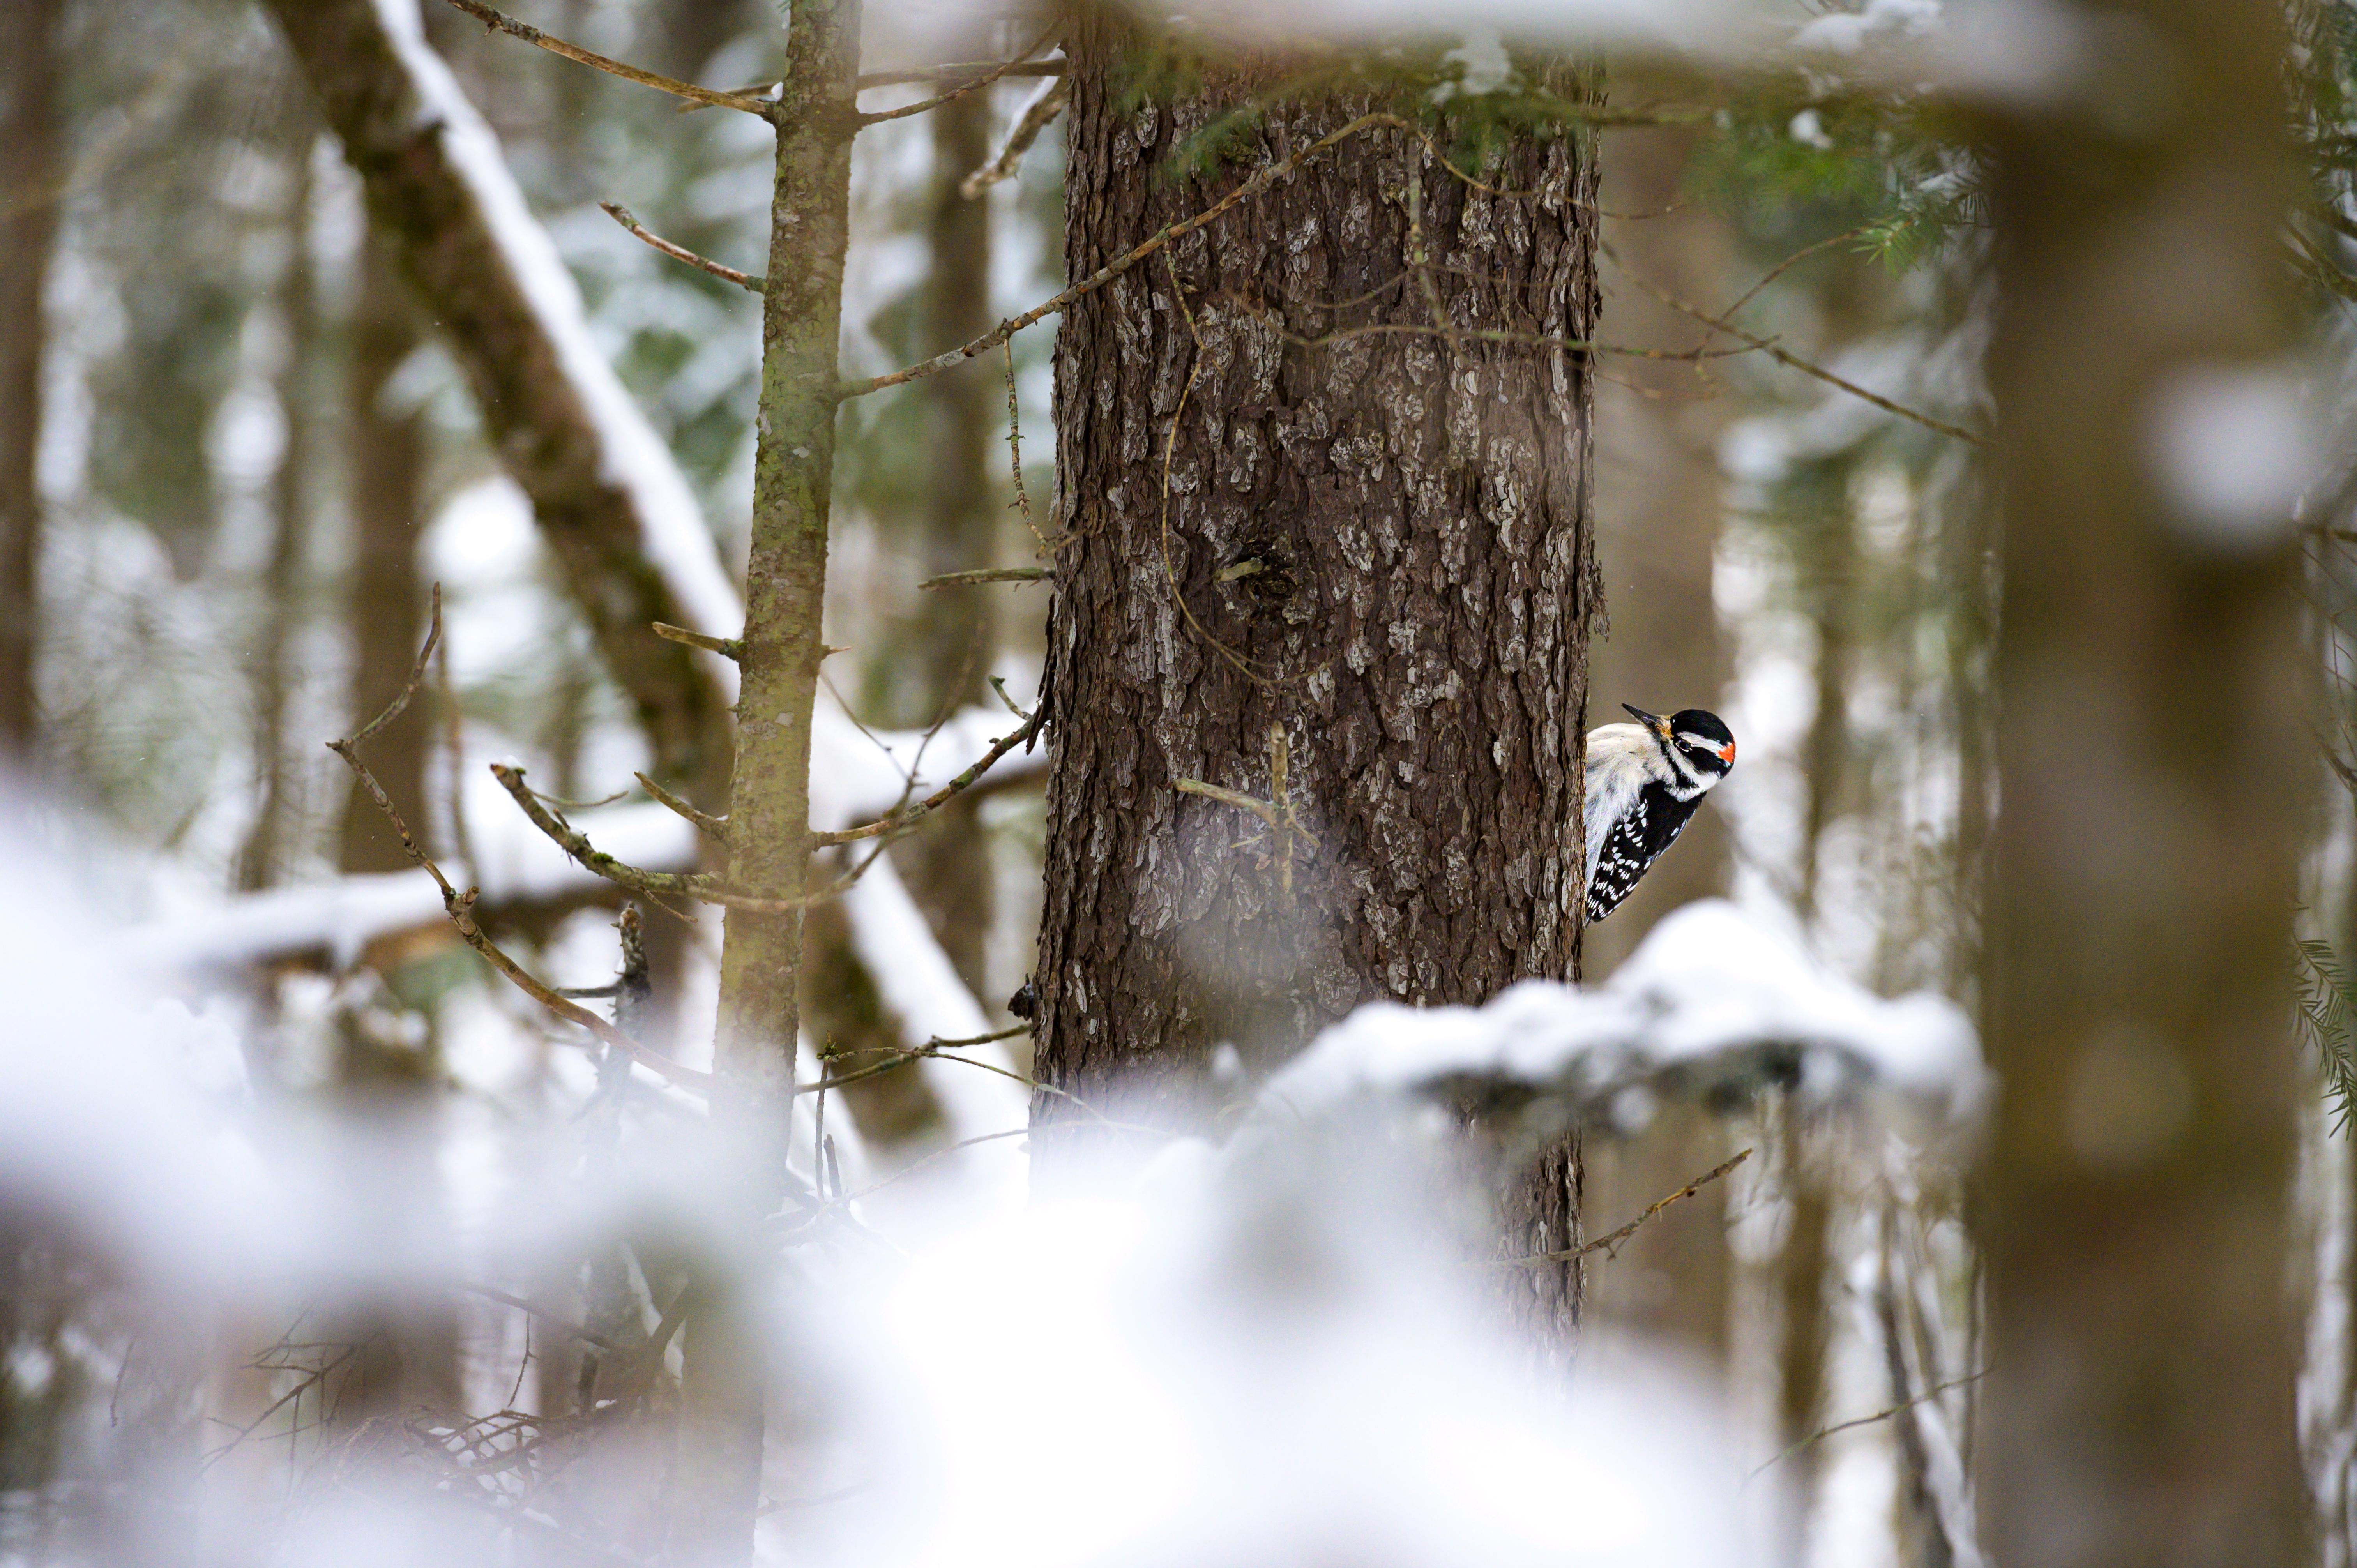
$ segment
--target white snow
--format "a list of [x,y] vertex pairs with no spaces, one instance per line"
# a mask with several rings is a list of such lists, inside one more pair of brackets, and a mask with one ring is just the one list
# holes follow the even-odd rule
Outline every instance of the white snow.
[[1476,1084],[1561,1098],[1581,1117],[1610,1116],[1635,1093],[1741,1091],[1791,1070],[1803,1099],[1821,1101],[1871,1092],[1898,1101],[1937,1128],[1966,1125],[1986,1092],[1986,1077],[1970,1023],[1951,1002],[1924,993],[1884,1001],[1831,972],[1786,934],[1718,899],[1689,904],[1661,922],[1604,986],[1588,992],[1545,981],[1519,983],[1480,1008],[1367,1004],[1322,1035],[1269,1081],[1263,1105],[1287,1114],[1375,1095],[1458,1090]]

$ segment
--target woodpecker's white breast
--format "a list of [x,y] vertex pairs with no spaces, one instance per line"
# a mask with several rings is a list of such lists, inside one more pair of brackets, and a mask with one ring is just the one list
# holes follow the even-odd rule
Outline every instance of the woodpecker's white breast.
[[1657,739],[1643,727],[1631,724],[1612,724],[1589,731],[1586,740],[1586,792],[1585,796],[1586,880],[1592,885],[1605,837],[1614,824],[1631,808],[1641,789],[1649,781],[1669,782],[1673,776]]

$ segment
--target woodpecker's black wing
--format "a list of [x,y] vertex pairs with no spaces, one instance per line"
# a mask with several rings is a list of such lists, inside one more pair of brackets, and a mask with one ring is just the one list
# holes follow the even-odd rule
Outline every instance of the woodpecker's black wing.
[[1654,861],[1678,836],[1702,798],[1698,795],[1681,801],[1658,784],[1649,782],[1603,841],[1587,888],[1586,919],[1589,925],[1603,919],[1628,896]]

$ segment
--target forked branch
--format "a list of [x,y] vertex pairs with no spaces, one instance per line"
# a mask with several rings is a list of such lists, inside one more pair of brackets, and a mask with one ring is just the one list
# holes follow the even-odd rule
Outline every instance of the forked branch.
[[406,685],[382,714],[348,737],[325,743],[351,768],[361,788],[390,822],[409,859],[430,875],[442,895],[446,911],[461,938],[506,978],[559,1018],[576,1025],[678,1086],[701,1093],[708,1092],[711,1076],[676,1062],[639,1044],[613,1024],[566,998],[529,973],[484,933],[472,914],[480,891],[472,886],[461,893],[418,844],[385,789],[360,757],[358,747],[404,712],[422,682],[441,633],[439,584],[432,594],[429,632]]

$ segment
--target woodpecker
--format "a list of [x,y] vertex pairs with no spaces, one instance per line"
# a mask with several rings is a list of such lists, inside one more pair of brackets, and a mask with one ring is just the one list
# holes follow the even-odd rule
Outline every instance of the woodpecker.
[[1588,732],[1586,741],[1587,923],[1594,924],[1610,913],[1676,838],[1704,796],[1732,769],[1737,746],[1726,725],[1711,712],[1688,709],[1664,718],[1622,703],[1638,723],[1608,725]]

